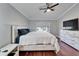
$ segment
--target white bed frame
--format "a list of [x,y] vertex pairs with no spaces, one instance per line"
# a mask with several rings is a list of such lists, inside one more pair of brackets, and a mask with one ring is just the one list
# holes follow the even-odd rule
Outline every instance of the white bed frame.
[[[46,51],[51,50],[56,51],[56,49],[52,46],[54,45],[29,45],[31,46],[24,45],[26,46],[22,45],[19,45],[19,50],[22,51],[44,51],[48,50]],[[12,26],[12,43],[15,44],[14,41],[15,43],[15,38],[16,38],[18,33],[17,30],[18,29],[29,28],[25,26],[27,25],[20,26],[16,25],[14,26]]]

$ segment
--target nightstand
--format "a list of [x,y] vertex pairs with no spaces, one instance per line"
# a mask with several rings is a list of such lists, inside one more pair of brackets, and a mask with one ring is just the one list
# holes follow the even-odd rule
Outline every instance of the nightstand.
[[18,44],[9,44],[4,47],[0,49],[0,56],[19,56],[19,48]]

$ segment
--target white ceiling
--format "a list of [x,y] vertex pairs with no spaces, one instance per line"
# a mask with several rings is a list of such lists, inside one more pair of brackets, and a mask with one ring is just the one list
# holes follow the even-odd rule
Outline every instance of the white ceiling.
[[44,4],[46,3],[12,3],[11,5],[24,15],[26,17],[30,20],[57,20],[59,16],[60,17],[65,11],[66,13],[66,9],[67,10],[75,4],[71,3],[61,3],[53,9],[55,9],[55,11],[51,11],[51,12],[44,13],[44,11],[40,11],[39,8],[46,5]]

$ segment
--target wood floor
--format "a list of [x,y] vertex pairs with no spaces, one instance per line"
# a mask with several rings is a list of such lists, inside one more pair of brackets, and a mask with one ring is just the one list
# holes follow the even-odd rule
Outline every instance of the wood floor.
[[79,56],[79,51],[73,48],[67,44],[61,41],[60,43],[59,41],[60,49],[60,50],[58,54],[56,55],[61,56]]
[[20,56],[56,56],[56,53],[53,51],[31,51],[27,52],[23,51],[20,51]]
[[79,51],[76,50],[68,45],[61,41],[59,42],[60,48],[60,50],[58,54],[57,54],[53,51],[28,51],[30,52],[23,51],[25,52],[21,51],[20,52],[20,56],[79,56]]

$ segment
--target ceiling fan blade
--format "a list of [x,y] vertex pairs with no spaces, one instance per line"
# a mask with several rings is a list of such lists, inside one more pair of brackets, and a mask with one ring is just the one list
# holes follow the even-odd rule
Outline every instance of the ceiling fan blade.
[[58,3],[54,5],[48,8],[52,8],[60,4]]
[[48,11],[46,10],[43,12],[46,13]]
[[46,3],[47,9],[49,7],[49,3]]
[[54,9],[49,9],[52,11],[54,11]]
[[44,10],[48,8],[39,8],[40,10]]

